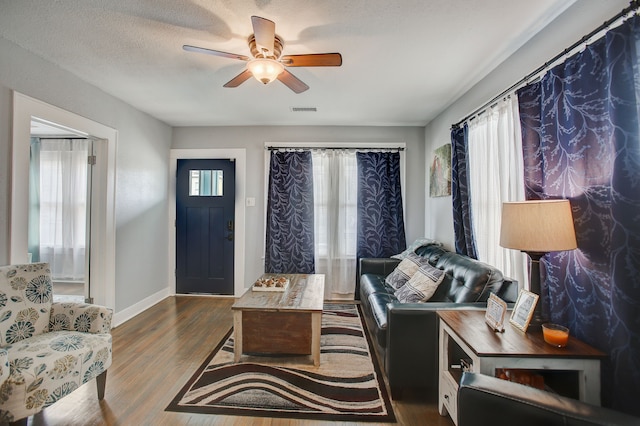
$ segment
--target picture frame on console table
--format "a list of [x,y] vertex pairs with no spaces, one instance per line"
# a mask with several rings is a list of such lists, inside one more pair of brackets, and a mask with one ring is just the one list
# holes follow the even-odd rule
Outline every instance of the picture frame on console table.
[[535,307],[538,301],[539,296],[536,294],[526,290],[522,289],[520,291],[515,305],[510,318],[510,323],[522,332],[526,332],[534,312]]
[[485,322],[496,332],[504,332],[504,322],[505,314],[507,310],[507,306],[506,302],[497,296],[493,293],[491,293],[487,302],[487,306],[485,316]]

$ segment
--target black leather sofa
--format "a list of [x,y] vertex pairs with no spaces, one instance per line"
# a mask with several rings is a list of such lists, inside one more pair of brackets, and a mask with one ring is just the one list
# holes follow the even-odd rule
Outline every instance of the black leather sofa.
[[436,401],[438,393],[438,310],[467,309],[485,309],[489,293],[494,293],[507,302],[515,302],[518,292],[518,282],[505,279],[500,271],[493,267],[465,256],[448,251],[438,245],[430,244],[416,249],[415,253],[427,259],[430,264],[446,272],[445,278],[429,301],[422,303],[400,303],[395,296],[393,288],[385,284],[385,279],[401,261],[391,258],[361,258],[359,266],[360,274],[356,289],[360,299],[363,316],[389,383],[393,399],[401,399],[403,391],[415,388],[426,392],[426,398]]
[[506,381],[493,377],[475,373],[463,373],[458,392],[458,426],[510,426],[515,424],[519,426],[560,425],[566,426],[607,425],[640,425],[640,418],[635,417],[608,409],[591,405],[549,392]]

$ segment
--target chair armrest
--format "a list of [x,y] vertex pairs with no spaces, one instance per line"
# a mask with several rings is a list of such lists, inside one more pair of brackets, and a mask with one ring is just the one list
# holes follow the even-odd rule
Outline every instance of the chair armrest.
[[98,305],[78,303],[64,303],[54,302],[52,304],[49,325],[49,331],[63,331],[61,330],[86,332],[95,334],[104,333],[110,333],[113,313],[112,309]]
[[498,426],[518,424],[519,426],[542,425],[636,425],[640,424],[640,419],[619,412],[585,403],[538,389],[499,379],[495,377],[474,373],[465,372],[462,376],[458,393],[458,426]]
[[5,349],[0,349],[0,386],[10,375],[10,369],[8,357],[8,351]]

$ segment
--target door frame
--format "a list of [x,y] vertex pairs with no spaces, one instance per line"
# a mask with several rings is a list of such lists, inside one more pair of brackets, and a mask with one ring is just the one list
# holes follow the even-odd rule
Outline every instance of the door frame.
[[94,152],[100,159],[93,168],[93,181],[90,258],[91,263],[90,278],[92,296],[95,303],[115,309],[115,168],[117,137],[117,130],[81,116],[14,91],[13,96],[13,122],[11,188],[10,243],[9,260],[11,264],[26,263],[28,247],[28,219],[29,175],[31,120],[35,118],[41,121],[53,123],[59,127],[65,127],[78,134],[90,137],[98,141],[94,145]]
[[169,220],[168,274],[169,289],[172,295],[176,295],[176,225],[176,176],[178,159],[235,159],[236,167],[235,221],[234,268],[234,295],[225,297],[239,297],[246,291],[244,282],[245,262],[245,224],[246,170],[246,149],[170,149],[169,175],[170,179],[169,186],[168,214]]

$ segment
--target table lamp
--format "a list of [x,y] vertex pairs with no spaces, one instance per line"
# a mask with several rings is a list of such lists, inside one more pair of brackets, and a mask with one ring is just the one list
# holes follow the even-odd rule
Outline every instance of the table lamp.
[[543,311],[546,301],[541,293],[540,272],[540,259],[548,252],[572,250],[577,248],[574,226],[569,200],[535,200],[503,203],[502,208],[500,243],[502,247],[519,250],[528,254],[531,260],[529,290],[539,296],[529,327],[540,327],[542,323],[549,322]]

